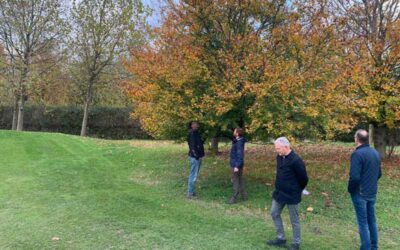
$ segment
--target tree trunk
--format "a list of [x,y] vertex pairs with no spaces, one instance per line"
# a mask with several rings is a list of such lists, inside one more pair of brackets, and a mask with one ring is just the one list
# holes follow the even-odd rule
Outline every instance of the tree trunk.
[[374,134],[373,138],[374,144],[375,149],[378,151],[382,159],[384,159],[387,157],[386,150],[387,143],[386,138],[387,129],[384,125],[383,127],[379,126],[375,126],[374,129]]
[[84,110],[84,114],[82,124],[80,136],[86,136],[87,134],[87,124],[88,118],[89,104],[89,100],[87,100],[85,101]]
[[24,94],[21,94],[19,102],[18,116],[17,127],[17,131],[23,131],[23,127],[24,111],[25,99]]
[[19,91],[17,96],[19,96],[19,103],[18,114],[17,127],[17,131],[23,131],[24,113],[25,102],[27,97],[26,92],[25,85],[27,78],[29,70],[28,68],[29,66],[29,57],[28,55],[25,62],[25,66],[22,72],[21,78],[19,84]]
[[81,132],[80,136],[87,136],[87,129],[88,117],[89,107],[92,99],[93,81],[94,77],[91,77],[89,81],[88,87],[85,104],[84,107],[84,114],[82,123]]
[[214,154],[218,154],[219,150],[219,138],[217,137],[213,137],[211,140],[211,145],[210,149],[213,155]]
[[12,130],[16,130],[17,129],[17,125],[18,111],[18,105],[19,100],[16,95],[14,104],[13,108],[13,112],[12,125]]
[[373,124],[369,124],[369,144],[372,145],[374,144],[374,139],[373,141],[374,133],[374,126]]

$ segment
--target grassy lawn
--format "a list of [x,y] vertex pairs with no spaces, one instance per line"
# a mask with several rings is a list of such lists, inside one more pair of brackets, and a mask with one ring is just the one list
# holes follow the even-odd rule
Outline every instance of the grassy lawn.
[[[271,146],[248,146],[246,158],[246,177],[249,200],[232,206],[226,204],[231,192],[231,188],[226,149],[218,157],[206,157],[197,185],[198,200],[189,201],[185,199],[188,165],[186,154],[186,145],[174,144],[169,142],[133,141],[111,141],[90,139],[58,134],[0,131],[0,249],[266,249],[265,240],[274,238],[274,226],[269,216],[275,171],[274,153]],[[358,236],[353,209],[346,187],[349,155],[353,149],[348,145],[311,145],[296,145],[296,150],[306,161],[310,178],[309,190],[312,194],[304,198],[301,204],[302,239],[302,249],[358,249]],[[385,162],[378,196],[377,211],[381,249],[399,249],[400,243],[400,159],[396,158]],[[284,216],[288,239],[292,238],[286,209]],[[314,207],[313,213],[306,212],[306,207]]]

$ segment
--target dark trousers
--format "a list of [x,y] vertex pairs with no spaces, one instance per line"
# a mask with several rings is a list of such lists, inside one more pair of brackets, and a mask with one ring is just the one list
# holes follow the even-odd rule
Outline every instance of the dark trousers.
[[233,185],[233,193],[232,197],[236,199],[240,193],[242,199],[247,199],[247,194],[245,190],[245,186],[243,174],[243,168],[239,168],[239,171],[235,173],[233,168],[231,168],[232,179]]

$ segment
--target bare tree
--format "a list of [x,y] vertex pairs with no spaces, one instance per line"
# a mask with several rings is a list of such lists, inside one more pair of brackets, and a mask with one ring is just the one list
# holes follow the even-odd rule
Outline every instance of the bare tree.
[[14,90],[15,99],[18,104],[18,117],[16,127],[19,131],[23,130],[24,106],[29,94],[30,76],[32,72],[32,66],[41,61],[40,55],[54,46],[65,30],[66,26],[61,16],[61,0],[0,0],[0,43],[4,48],[5,64],[7,75],[7,79]]
[[95,95],[95,87],[100,81],[101,75],[114,65],[119,56],[128,51],[129,45],[143,39],[139,30],[143,26],[146,13],[140,0],[83,0],[81,1],[73,1],[71,14],[72,30],[71,46],[73,50],[73,61],[75,76],[85,84],[85,89],[84,112],[81,131],[81,136],[87,136],[88,111]]

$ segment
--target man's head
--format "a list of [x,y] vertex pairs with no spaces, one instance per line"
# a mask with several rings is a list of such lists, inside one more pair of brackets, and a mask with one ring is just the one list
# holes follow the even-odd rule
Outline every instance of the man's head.
[[357,145],[368,144],[369,142],[369,135],[367,131],[363,129],[360,129],[356,131],[354,138],[355,138],[355,142]]
[[194,121],[191,121],[189,124],[189,129],[196,130],[197,130],[199,126],[198,122]]
[[233,135],[237,138],[243,136],[243,129],[238,127],[238,128],[235,129],[233,133]]
[[276,139],[274,143],[275,145],[275,149],[278,154],[278,155],[283,156],[288,155],[291,150],[290,147],[290,143],[286,137],[280,137]]

